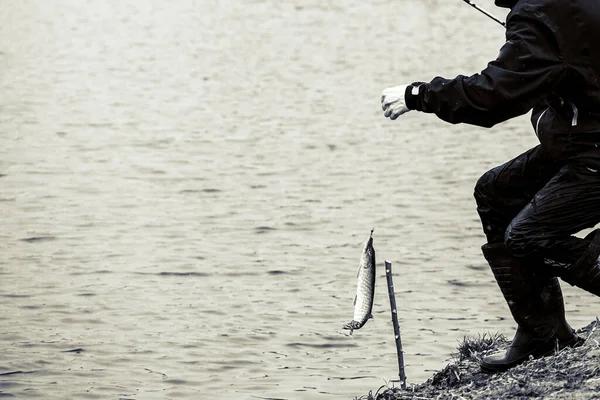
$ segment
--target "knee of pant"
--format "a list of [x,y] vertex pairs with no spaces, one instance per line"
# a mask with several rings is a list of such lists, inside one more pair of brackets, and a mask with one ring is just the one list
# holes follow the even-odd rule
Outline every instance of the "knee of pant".
[[488,204],[491,200],[495,198],[495,184],[496,177],[494,172],[491,170],[482,175],[478,180],[475,186],[474,191],[474,197],[478,206]]
[[509,225],[506,230],[504,240],[507,249],[511,255],[519,258],[529,256],[536,252],[537,247],[535,238],[525,232],[514,220]]

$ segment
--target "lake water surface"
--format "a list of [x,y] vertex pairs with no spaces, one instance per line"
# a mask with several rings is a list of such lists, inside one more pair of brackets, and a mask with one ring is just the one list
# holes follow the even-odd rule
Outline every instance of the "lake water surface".
[[[384,259],[392,261],[409,384],[421,382],[446,363],[463,337],[498,331],[511,336],[514,323],[479,249],[484,240],[472,195],[474,183],[483,172],[536,144],[527,116],[490,129],[445,124],[434,117],[412,112],[393,122],[383,118],[379,105],[381,89],[418,80],[479,72],[503,44],[503,28],[459,1],[415,0],[394,1],[156,0],[83,1],[0,0],[0,354],[0,397],[59,399],[348,399],[368,393],[397,376],[396,355],[383,267]],[[379,270],[373,320],[350,338],[340,328],[351,318],[357,267],[362,246],[373,227]],[[598,300],[591,295],[564,285],[570,322],[580,328],[598,314]],[[482,0],[481,4],[504,18],[503,11]]]

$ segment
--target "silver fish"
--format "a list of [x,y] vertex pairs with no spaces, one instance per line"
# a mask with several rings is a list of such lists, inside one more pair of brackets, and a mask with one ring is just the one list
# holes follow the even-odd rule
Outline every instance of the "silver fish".
[[370,236],[366,242],[361,256],[357,278],[357,290],[354,302],[354,313],[353,320],[342,327],[350,331],[351,335],[354,329],[359,329],[366,323],[368,319],[372,318],[372,310],[374,298],[376,271],[375,251],[373,244],[373,229]]

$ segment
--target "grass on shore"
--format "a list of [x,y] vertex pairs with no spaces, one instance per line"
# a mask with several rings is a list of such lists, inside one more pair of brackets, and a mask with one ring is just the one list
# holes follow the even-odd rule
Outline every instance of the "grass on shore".
[[465,338],[458,348],[452,362],[429,378],[426,382],[408,387],[405,391],[396,387],[384,386],[374,394],[369,393],[358,400],[398,400],[437,399],[441,400],[502,399],[600,399],[600,319],[577,331],[585,341],[580,347],[563,349],[550,356],[528,361],[503,373],[487,374],[480,371],[479,360],[488,354],[505,349],[511,343],[503,336],[486,334],[476,338]]

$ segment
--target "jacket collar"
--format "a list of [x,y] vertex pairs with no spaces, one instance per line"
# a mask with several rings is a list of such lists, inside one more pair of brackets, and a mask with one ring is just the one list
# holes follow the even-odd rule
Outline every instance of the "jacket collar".
[[499,7],[509,8],[513,8],[516,4],[519,1],[517,0],[495,0],[495,5]]

